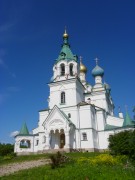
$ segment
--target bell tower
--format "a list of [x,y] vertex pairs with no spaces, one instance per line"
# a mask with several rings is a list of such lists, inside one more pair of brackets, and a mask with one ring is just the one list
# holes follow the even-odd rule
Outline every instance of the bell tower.
[[61,50],[55,63],[53,67],[53,77],[51,78],[51,82],[49,83],[50,89],[49,104],[49,108],[53,108],[55,104],[56,105],[59,107],[64,107],[76,105],[80,102],[84,100],[84,90],[85,88],[79,78],[80,71],[80,67],[78,63],[78,59],[77,55],[73,55],[72,50],[71,52],[69,41],[68,43],[69,37],[69,36],[65,28],[65,31],[63,35],[63,42]]
[[77,64],[78,59],[77,55],[73,55],[72,50],[71,52],[69,41],[68,43],[69,36],[66,31],[66,28],[65,31],[63,35],[63,41],[62,48],[57,59],[56,60],[56,61],[53,67],[53,79],[51,79],[55,82],[68,79],[74,78],[78,76],[78,62]]

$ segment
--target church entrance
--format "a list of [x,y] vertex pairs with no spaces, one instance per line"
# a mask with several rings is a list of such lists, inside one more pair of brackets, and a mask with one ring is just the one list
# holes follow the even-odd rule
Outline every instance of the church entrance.
[[65,142],[65,134],[60,134],[60,148],[64,148]]
[[50,148],[53,149],[61,149],[65,147],[66,139],[65,141],[66,137],[65,139],[65,134],[64,129],[57,129],[55,130],[51,130],[50,133]]

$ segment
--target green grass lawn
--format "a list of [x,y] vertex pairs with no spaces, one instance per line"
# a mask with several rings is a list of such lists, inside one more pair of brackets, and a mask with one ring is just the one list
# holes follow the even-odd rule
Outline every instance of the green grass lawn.
[[[82,158],[86,159],[86,160],[90,158],[94,159],[100,153],[68,153],[70,154],[65,154],[75,160],[70,162],[60,167],[53,169],[52,170],[50,165],[47,165],[36,168],[20,171],[11,175],[5,176],[0,178],[2,180],[29,180],[99,180],[97,179],[106,180],[130,180],[135,179],[135,171],[133,167],[134,166],[126,166],[123,164],[117,164],[113,165],[105,164],[97,164],[93,165],[91,164],[87,161],[78,163],[78,160]],[[45,155],[46,158],[49,155]],[[29,159],[32,159],[32,155],[31,158]]]

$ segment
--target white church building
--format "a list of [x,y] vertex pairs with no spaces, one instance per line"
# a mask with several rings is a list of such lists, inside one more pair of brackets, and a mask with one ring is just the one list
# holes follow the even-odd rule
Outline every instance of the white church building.
[[114,104],[112,100],[111,93],[111,88],[107,83],[103,83],[102,79],[104,75],[104,70],[98,65],[98,61],[96,58],[96,65],[92,71],[92,75],[95,80],[95,84],[91,85],[86,79],[87,70],[80,57],[80,62],[78,62],[78,57],[71,52],[70,46],[68,41],[69,37],[66,31],[63,35],[63,43],[62,48],[58,57],[53,67],[53,76],[49,84],[50,92],[48,100],[48,108],[43,110],[39,111],[39,119],[37,128],[33,129],[32,134],[30,134],[25,123],[21,129],[19,134],[15,136],[15,142],[14,151],[19,154],[32,153],[43,152],[66,151],[66,152],[73,151],[100,151],[104,150],[108,148],[108,139],[109,135],[128,129],[133,129],[135,126],[135,122],[132,120],[127,111],[125,118],[119,110],[119,116],[117,117],[114,116]]

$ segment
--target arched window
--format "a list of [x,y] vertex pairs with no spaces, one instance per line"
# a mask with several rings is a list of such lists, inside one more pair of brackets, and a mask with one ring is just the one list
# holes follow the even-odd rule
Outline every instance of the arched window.
[[20,141],[20,148],[30,148],[31,144],[30,140],[26,140],[24,139]]
[[64,76],[65,74],[65,65],[63,64],[60,65],[61,71],[61,76]]
[[61,104],[65,103],[65,92],[62,92],[61,95]]
[[84,131],[84,133],[82,133],[82,139],[83,141],[87,141],[87,135]]
[[73,64],[70,64],[69,68],[70,74],[70,76],[73,76]]

